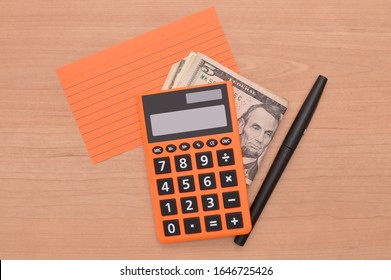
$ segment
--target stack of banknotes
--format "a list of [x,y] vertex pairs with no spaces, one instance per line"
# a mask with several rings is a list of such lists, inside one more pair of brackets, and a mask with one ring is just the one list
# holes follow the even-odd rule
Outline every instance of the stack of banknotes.
[[200,53],[191,52],[188,56],[173,65],[162,88],[167,89],[225,81],[232,81],[234,90],[235,103],[237,111],[239,130],[242,149],[244,166],[246,173],[246,184],[251,184],[269,145],[274,136],[279,124],[287,109],[288,105],[288,101],[257,84],[247,79],[210,58]]

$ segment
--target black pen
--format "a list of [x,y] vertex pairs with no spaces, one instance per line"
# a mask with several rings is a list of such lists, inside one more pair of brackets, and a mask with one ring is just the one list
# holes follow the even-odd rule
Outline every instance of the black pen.
[[[265,178],[263,183],[252,204],[250,210],[252,225],[254,227],[267,202],[271,195],[277,183],[289,161],[299,142],[310,122],[321,96],[327,81],[326,77],[320,75],[316,81],[304,102],[300,110],[287,134]],[[249,234],[236,236],[234,242],[239,245],[243,246],[251,232]]]

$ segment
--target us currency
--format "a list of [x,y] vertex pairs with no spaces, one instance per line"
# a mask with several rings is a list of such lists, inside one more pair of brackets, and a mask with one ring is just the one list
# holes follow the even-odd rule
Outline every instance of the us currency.
[[169,73],[163,85],[162,89],[164,90],[172,88],[173,84],[185,61],[185,59],[183,59],[179,61],[171,66]]
[[189,68],[192,64],[193,61],[196,56],[196,53],[192,52],[190,52],[190,53],[187,57],[172,65],[172,66],[164,84],[162,88],[164,90],[178,87],[178,84],[181,80],[182,76]]
[[175,81],[175,87],[181,87],[225,81],[232,81],[238,120],[239,130],[246,178],[246,182],[249,186],[252,182],[270,143],[288,107],[288,101],[263,87],[253,82],[199,52],[192,60],[191,65],[182,73],[180,73],[180,79]]

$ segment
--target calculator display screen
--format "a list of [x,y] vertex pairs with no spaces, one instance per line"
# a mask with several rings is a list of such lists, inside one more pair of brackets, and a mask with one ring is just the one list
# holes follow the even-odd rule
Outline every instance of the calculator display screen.
[[216,85],[215,88],[204,90],[202,88],[186,89],[179,91],[148,95],[142,97],[146,125],[148,138],[148,143],[207,135],[232,132],[232,124],[229,104],[226,86],[224,85]]
[[213,106],[205,107],[177,111],[150,115],[153,136],[157,136],[201,130],[224,127],[227,127],[227,119],[224,105],[217,105]]

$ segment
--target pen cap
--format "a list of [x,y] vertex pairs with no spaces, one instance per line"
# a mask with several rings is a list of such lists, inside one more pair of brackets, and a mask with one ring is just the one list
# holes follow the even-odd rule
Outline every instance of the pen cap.
[[283,145],[289,148],[294,150],[297,146],[299,142],[301,137],[305,131],[309,124],[314,113],[323,91],[327,81],[326,77],[319,75],[311,90],[305,100],[290,129],[283,143]]

